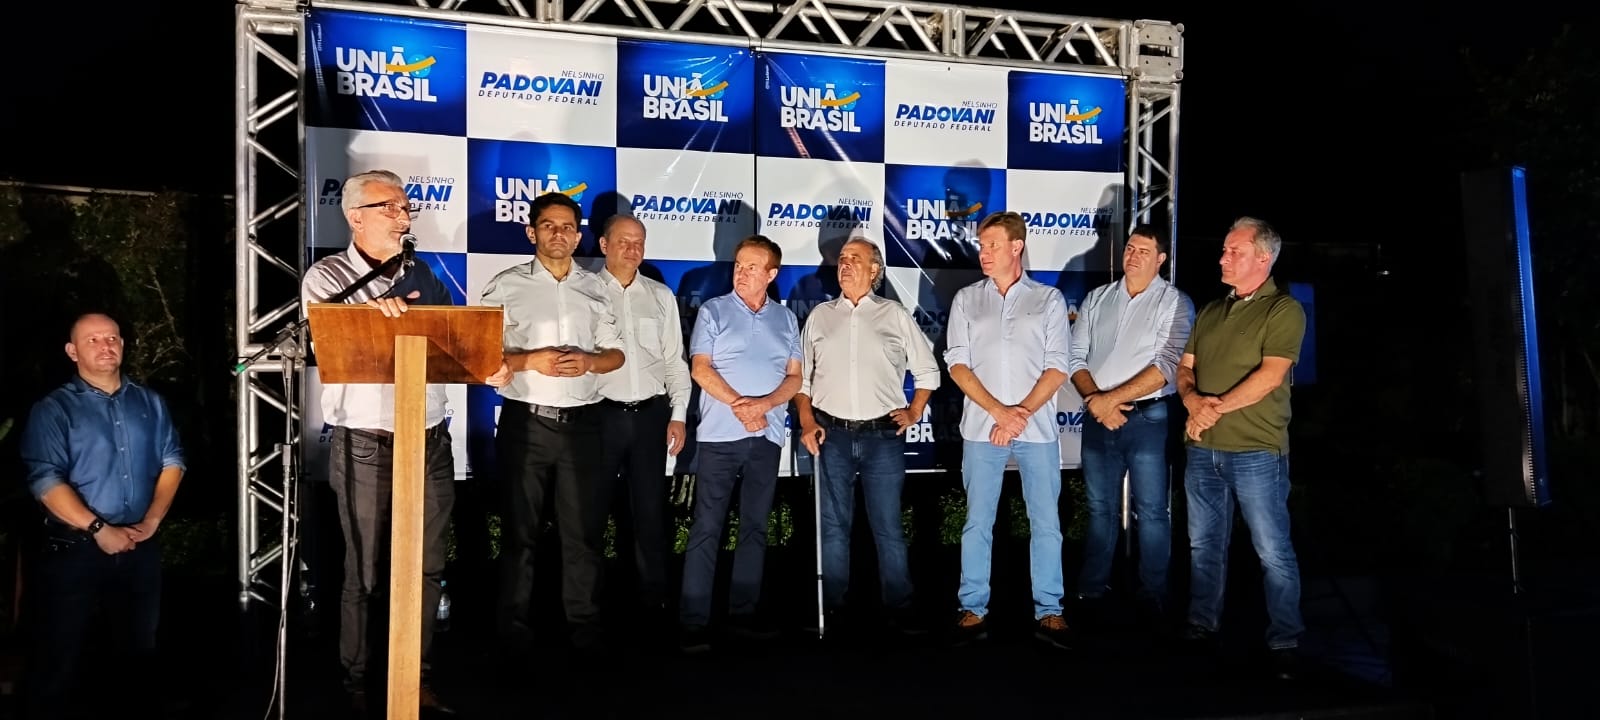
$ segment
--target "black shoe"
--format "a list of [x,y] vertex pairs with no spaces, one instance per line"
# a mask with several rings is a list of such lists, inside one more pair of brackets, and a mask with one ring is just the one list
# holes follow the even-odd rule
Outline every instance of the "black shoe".
[[706,627],[702,625],[689,625],[681,627],[678,646],[681,652],[688,654],[694,654],[705,653],[711,649],[710,634]]
[[419,705],[423,718],[429,715],[438,716],[451,716],[456,714],[455,710],[441,701],[428,683],[423,685],[418,688]]
[[1212,646],[1217,643],[1217,631],[1191,622],[1187,624],[1180,634],[1180,639],[1186,644],[1197,646],[1203,645]]
[[1061,615],[1046,615],[1038,621],[1035,632],[1035,638],[1058,649],[1071,650],[1071,631]]
[[952,646],[959,647],[986,640],[988,639],[988,628],[986,619],[971,611],[963,611],[951,632],[950,642]]
[[780,634],[779,630],[766,621],[763,617],[755,614],[733,614],[728,617],[726,626],[729,633],[744,640],[759,641],[766,641],[776,639]]
[[1270,649],[1269,660],[1270,672],[1275,679],[1283,681],[1294,681],[1301,676],[1302,671],[1297,648]]

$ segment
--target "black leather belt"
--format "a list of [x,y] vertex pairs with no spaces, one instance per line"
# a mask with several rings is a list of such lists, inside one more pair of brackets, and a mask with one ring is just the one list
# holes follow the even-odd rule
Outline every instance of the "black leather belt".
[[563,407],[535,404],[517,400],[506,399],[505,404],[515,403],[527,409],[530,414],[563,423],[575,422],[591,405],[584,405]]
[[600,404],[604,406],[631,412],[638,412],[648,408],[658,401],[664,400],[667,396],[663,394],[637,401],[626,402],[603,398]]
[[864,420],[849,420],[838,418],[814,408],[813,413],[821,424],[828,427],[843,429],[849,431],[880,430],[898,430],[901,426],[892,419],[890,415],[886,415],[876,418]]
[[[393,446],[393,431],[374,429],[344,428],[348,434],[365,438],[382,446]],[[446,433],[448,424],[443,421],[425,430],[425,438],[434,438]]]

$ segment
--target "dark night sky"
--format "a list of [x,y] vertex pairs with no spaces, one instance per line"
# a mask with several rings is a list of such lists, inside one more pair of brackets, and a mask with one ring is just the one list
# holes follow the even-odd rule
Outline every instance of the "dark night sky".
[[[1290,240],[1337,241],[1374,220],[1412,221],[1435,212],[1451,212],[1456,173],[1466,161],[1452,127],[1467,107],[1459,48],[1471,46],[1476,57],[1495,64],[1514,60],[1526,46],[1548,37],[1557,23],[1535,3],[1518,3],[1527,16],[1509,25],[1465,12],[1431,13],[1386,3],[1363,8],[1351,3],[1266,15],[1173,2],[1109,2],[1053,3],[1054,11],[1101,17],[1158,18],[1185,23],[1187,50],[1181,134],[1180,215],[1183,234],[1217,235],[1238,214],[1254,214],[1273,220]],[[3,46],[29,63],[7,78],[7,101],[0,106],[0,179],[130,189],[178,189],[214,195],[232,192],[233,58],[232,3],[152,0],[142,3],[104,3],[91,10],[75,3],[25,4],[5,24]],[[998,6],[1029,6],[1028,0],[1002,0]]]

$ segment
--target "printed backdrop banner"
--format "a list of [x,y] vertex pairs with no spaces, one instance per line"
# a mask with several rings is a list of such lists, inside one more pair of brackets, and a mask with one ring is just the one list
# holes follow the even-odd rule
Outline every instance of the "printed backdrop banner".
[[[1032,278],[1062,289],[1072,316],[1087,290],[1108,280],[1122,240],[1125,86],[1120,79],[913,60],[881,60],[826,53],[762,52],[741,46],[620,39],[312,9],[307,15],[305,184],[308,262],[345,249],[349,242],[342,183],[350,174],[378,168],[396,171],[419,214],[412,224],[422,258],[464,304],[476,304],[489,277],[534,255],[525,230],[533,199],[546,192],[566,193],[585,211],[578,261],[594,271],[604,266],[597,238],[612,215],[632,215],[648,228],[645,273],[674,288],[686,338],[705,299],[731,291],[731,262],[737,242],[757,231],[779,243],[785,256],[772,292],[804,323],[813,307],[838,297],[837,253],[848,238],[861,235],[880,245],[888,265],[881,293],[906,305],[941,357],[951,298],[963,286],[982,279],[976,255],[977,224],[992,211],[1021,212],[1029,231],[1025,265]],[[500,396],[487,386],[451,386],[449,413],[459,478],[491,471]],[[946,375],[921,421],[906,432],[907,467],[920,470],[959,468],[961,395]],[[307,472],[325,477],[326,440],[314,367],[307,375]],[[1083,406],[1068,385],[1058,407],[1063,467],[1077,467]],[[695,399],[690,402],[690,448],[666,464],[669,472],[694,471]],[[791,438],[781,467],[784,474],[810,473],[811,461]]]

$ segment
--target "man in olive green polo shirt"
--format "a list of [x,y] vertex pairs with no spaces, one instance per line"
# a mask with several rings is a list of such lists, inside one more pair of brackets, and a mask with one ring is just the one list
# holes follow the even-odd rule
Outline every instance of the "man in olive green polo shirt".
[[1235,497],[1262,565],[1269,625],[1265,636],[1276,675],[1287,680],[1293,676],[1299,638],[1304,630],[1300,610],[1300,581],[1296,555],[1290,539],[1288,427],[1291,416],[1289,374],[1299,355],[1306,323],[1303,306],[1273,281],[1270,273],[1281,249],[1281,238],[1267,223],[1247,216],[1235,222],[1226,237],[1220,262],[1222,281],[1233,288],[1228,296],[1210,303],[1198,313],[1177,373],[1178,391],[1189,414],[1186,424],[1187,466],[1185,471],[1191,548],[1191,592],[1186,639],[1212,640],[1220,625],[1226,581],[1226,560]]

